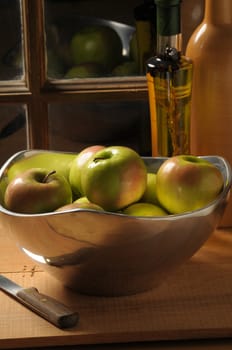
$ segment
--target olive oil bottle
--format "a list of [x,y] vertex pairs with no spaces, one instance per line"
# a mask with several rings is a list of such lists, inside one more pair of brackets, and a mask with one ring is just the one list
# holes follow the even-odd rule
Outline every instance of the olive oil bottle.
[[171,156],[181,154],[190,154],[190,125],[191,105],[192,79],[193,65],[191,60],[182,54],[181,11],[181,0],[155,0],[156,7],[157,39],[157,46],[156,55],[148,60],[146,66],[146,72],[148,87],[151,125],[152,153],[153,156]]

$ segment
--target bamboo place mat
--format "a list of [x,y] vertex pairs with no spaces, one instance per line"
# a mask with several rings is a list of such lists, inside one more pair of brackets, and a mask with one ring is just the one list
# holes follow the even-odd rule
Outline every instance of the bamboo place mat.
[[56,298],[79,312],[80,318],[78,325],[70,330],[60,330],[45,320],[41,318],[5,294],[0,291],[0,348],[18,348],[90,344],[152,341],[167,340],[232,337],[232,230],[216,230],[208,241],[193,258],[184,265],[159,287],[148,292],[126,297],[105,298],[80,295],[64,287],[57,281],[50,276],[19,250],[11,240],[4,236],[4,231],[0,229],[0,272],[25,287],[34,286],[41,292]]

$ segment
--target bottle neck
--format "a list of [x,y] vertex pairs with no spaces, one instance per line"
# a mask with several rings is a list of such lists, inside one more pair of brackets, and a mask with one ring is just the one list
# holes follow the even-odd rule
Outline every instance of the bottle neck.
[[205,13],[204,18],[205,22],[215,24],[232,24],[232,1],[230,0],[205,0]]
[[164,35],[157,34],[157,53],[160,54],[164,54],[167,48],[174,48],[179,52],[181,52],[182,48],[182,35],[180,32],[179,34],[167,36],[162,36]]
[[157,33],[157,54],[163,54],[167,48],[175,48],[179,52],[181,52],[182,46],[181,20],[180,15],[180,3],[177,1],[175,5],[169,6],[171,5],[162,5],[157,3],[156,13]]

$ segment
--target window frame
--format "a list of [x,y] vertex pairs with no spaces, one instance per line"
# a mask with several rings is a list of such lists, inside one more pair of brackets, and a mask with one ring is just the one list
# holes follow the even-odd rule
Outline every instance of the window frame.
[[0,81],[0,104],[5,103],[12,104],[17,103],[21,103],[27,106],[28,134],[28,148],[49,149],[48,107],[50,103],[62,103],[73,102],[94,101],[100,100],[113,101],[123,99],[134,100],[147,99],[147,88],[145,76],[131,77],[98,78],[88,79],[73,79],[69,80],[57,79],[47,79],[46,74],[45,27],[44,18],[44,0],[21,0],[21,11],[25,75],[22,80]]

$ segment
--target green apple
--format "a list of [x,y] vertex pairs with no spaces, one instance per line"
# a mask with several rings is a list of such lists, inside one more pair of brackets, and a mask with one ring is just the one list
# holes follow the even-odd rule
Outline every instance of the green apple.
[[83,191],[89,200],[89,201],[99,205],[108,211],[117,211],[139,200],[145,191],[147,178],[147,171],[144,162],[137,152],[128,147],[120,146],[112,146],[110,147],[106,147],[94,154],[94,156],[90,159],[81,173],[81,182]]
[[12,181],[13,179],[24,171],[28,169],[35,168],[45,168],[49,171],[53,171],[54,169],[60,174],[64,176],[68,179],[69,175],[70,167],[72,162],[76,157],[78,153],[73,153],[51,152],[52,151],[45,152],[41,151],[41,153],[35,153],[28,156],[19,160],[12,164],[7,173],[8,181]]
[[59,207],[68,204],[72,202],[72,193],[70,185],[64,176],[59,174],[55,171],[51,172],[43,168],[32,168],[27,170],[14,178],[7,186],[4,197],[4,204],[7,209],[14,212],[29,214],[45,213],[53,211]]
[[157,197],[162,206],[168,211],[173,214],[177,214],[200,209],[208,204],[216,198],[223,188],[223,176],[220,170],[212,163],[200,157],[188,155],[179,155],[167,159],[160,167],[157,172],[156,181],[156,189]]
[[70,169],[69,178],[69,182],[74,193],[78,196],[84,196],[84,194],[81,183],[81,174],[82,170],[90,158],[98,151],[105,148],[105,146],[101,145],[95,145],[84,148],[79,154],[78,154],[72,162]]
[[70,47],[71,56],[75,65],[90,62],[94,62],[100,64],[106,72],[110,72],[113,68],[121,62],[122,58],[122,43],[120,38],[118,34],[113,29],[108,26],[98,25],[92,26],[84,27],[73,36],[71,40]]
[[73,202],[74,203],[90,203],[87,197],[85,196],[81,196],[83,197],[80,197]]
[[134,216],[147,216],[152,217],[161,216],[165,216],[169,214],[162,208],[157,205],[150,203],[139,202],[137,203],[132,204],[123,210],[123,214]]
[[3,205],[4,205],[4,196],[6,189],[8,185],[8,182],[7,177],[3,176],[0,181],[0,204]]
[[115,76],[127,76],[138,75],[138,69],[136,63],[133,61],[128,61],[121,63],[122,64],[116,66],[112,71],[112,75]]
[[76,202],[76,201],[70,204],[65,205],[55,210],[58,211],[67,211],[75,209],[89,209],[99,211],[104,211],[103,208],[96,204],[89,202]]
[[105,73],[103,69],[100,64],[92,62],[86,62],[88,63],[83,63],[72,67],[67,71],[64,77],[65,79],[82,78],[94,78],[104,76]]
[[154,173],[148,172],[147,175],[147,183],[145,191],[143,195],[140,200],[141,202],[145,202],[154,204],[159,205],[159,203],[156,192],[156,174]]

